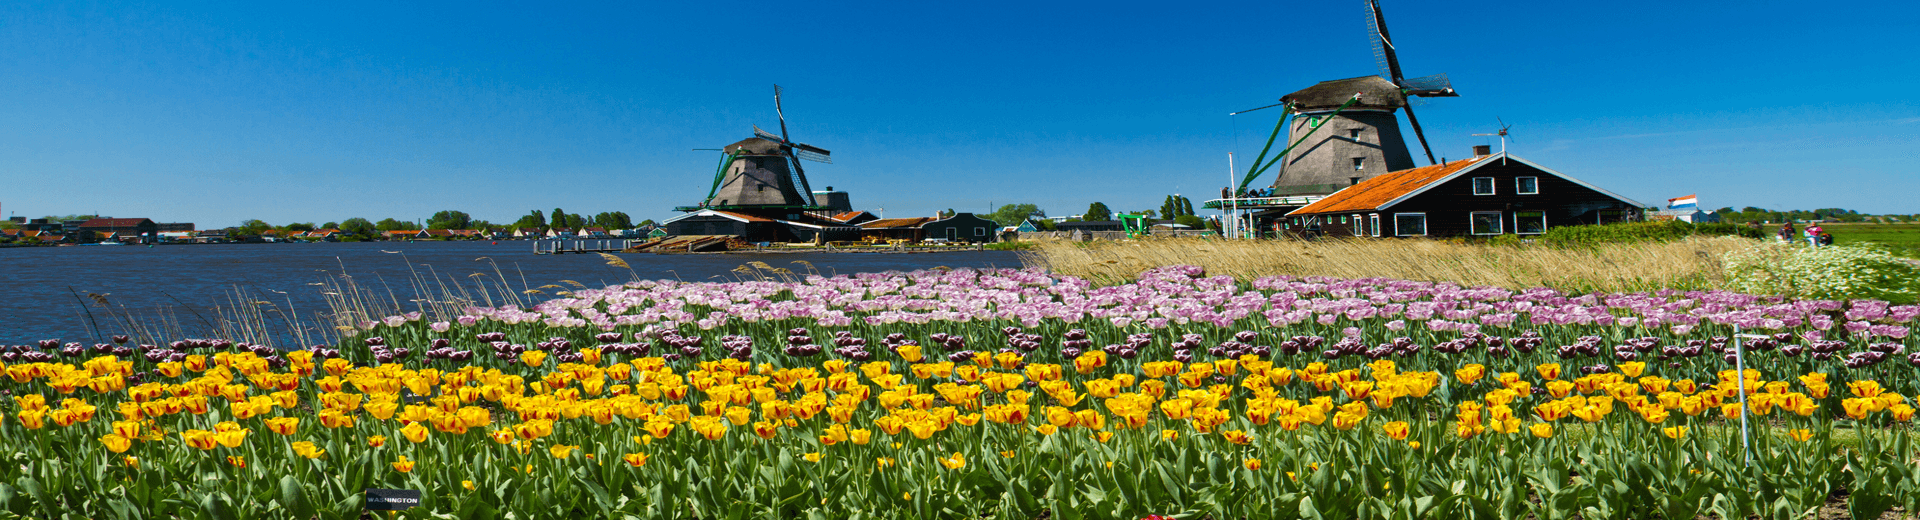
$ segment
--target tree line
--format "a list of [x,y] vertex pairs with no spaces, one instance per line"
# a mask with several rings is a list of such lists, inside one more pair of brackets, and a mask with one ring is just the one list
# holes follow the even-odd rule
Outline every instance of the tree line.
[[1911,222],[1920,221],[1920,214],[1910,215],[1882,215],[1864,214],[1851,209],[1835,208],[1823,208],[1811,210],[1773,210],[1749,206],[1737,210],[1732,207],[1723,207],[1713,212],[1724,222],[1737,223],[1757,222],[1764,223],[1780,223],[1792,221],[1827,220],[1842,222]]
[[318,224],[310,222],[295,222],[282,225],[274,225],[260,219],[250,219],[226,230],[233,236],[257,236],[269,234],[287,234],[325,229],[335,229],[353,239],[370,239],[386,232],[427,229],[496,231],[518,229],[532,229],[544,232],[556,228],[574,230],[591,227],[599,227],[609,230],[628,229],[656,224],[651,220],[644,220],[636,224],[628,214],[619,211],[605,212],[591,215],[566,213],[562,208],[555,208],[550,216],[536,209],[509,225],[474,219],[467,212],[456,210],[442,210],[421,221],[385,218],[376,222],[360,217]]

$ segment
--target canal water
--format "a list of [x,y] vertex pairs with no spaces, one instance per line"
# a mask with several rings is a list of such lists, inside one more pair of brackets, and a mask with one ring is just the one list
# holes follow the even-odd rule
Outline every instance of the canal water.
[[414,280],[431,279],[450,284],[506,281],[516,291],[530,288],[548,294],[561,289],[539,287],[574,281],[593,289],[641,278],[691,281],[731,281],[747,275],[734,270],[755,261],[803,275],[812,272],[826,275],[949,267],[1022,267],[1016,252],[980,251],[905,254],[827,253],[688,255],[619,254],[631,269],[613,266],[595,254],[534,255],[530,241],[472,242],[430,242],[308,243],[0,248],[0,344],[24,344],[50,339],[90,344],[124,332],[201,337],[217,335],[221,314],[234,315],[235,308],[251,306],[260,322],[285,323],[292,317],[314,321],[328,310],[325,284],[348,274],[355,284],[403,302],[413,299]]

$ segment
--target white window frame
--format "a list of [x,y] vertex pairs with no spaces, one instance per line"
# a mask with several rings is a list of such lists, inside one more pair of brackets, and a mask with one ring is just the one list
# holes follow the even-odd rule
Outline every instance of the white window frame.
[[[1470,234],[1478,236],[1488,236],[1504,234],[1504,213],[1497,211],[1475,211],[1469,213],[1469,230]],[[1490,215],[1494,216],[1495,226],[1493,232],[1489,233],[1483,233],[1474,229],[1475,218],[1482,215]]]
[[[1497,195],[1497,186],[1495,177],[1474,177],[1472,180],[1472,190],[1474,195],[1479,196]],[[1480,190],[1480,184],[1482,180],[1486,180],[1488,191],[1483,194]]]
[[[1427,229],[1427,215],[1423,212],[1412,212],[1410,213],[1394,213],[1395,236],[1428,236]],[[1421,233],[1417,234],[1402,233],[1400,229],[1400,216],[1418,216],[1421,220]]]
[[988,236],[986,232],[987,228],[983,227],[975,227],[975,232],[976,230],[975,237],[983,237]]
[[[1548,228],[1545,210],[1523,210],[1514,212],[1515,224],[1515,233],[1525,235],[1537,235],[1544,234]],[[1523,232],[1520,223],[1520,213],[1539,213],[1540,232],[1531,233]]]
[[1371,228],[1371,236],[1376,237],[1381,237],[1380,222],[1380,216],[1378,213],[1370,214]]
[[1362,215],[1357,214],[1352,216],[1354,224],[1350,227],[1350,231],[1353,236],[1365,236],[1366,228],[1366,224]]
[[[1516,177],[1516,194],[1523,195],[1539,194],[1538,178],[1533,176],[1527,176],[1525,177]],[[1522,189],[1521,180],[1523,179],[1528,179],[1532,180],[1534,190],[1530,191]]]

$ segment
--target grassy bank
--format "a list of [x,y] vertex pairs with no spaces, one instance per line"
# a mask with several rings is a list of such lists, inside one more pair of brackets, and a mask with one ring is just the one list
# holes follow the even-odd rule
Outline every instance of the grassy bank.
[[1824,229],[1834,237],[1836,245],[1860,243],[1876,245],[1901,256],[1920,258],[1920,224],[1907,223],[1897,224],[1865,223],[1849,223],[1823,224]]
[[1058,273],[1084,277],[1106,284],[1124,282],[1149,268],[1168,265],[1199,265],[1212,274],[1229,274],[1241,279],[1278,274],[1351,278],[1383,277],[1515,288],[1546,287],[1576,291],[1625,291],[1709,288],[1723,279],[1719,262],[1725,253],[1752,245],[1752,239],[1721,237],[1659,242],[1599,244],[1575,248],[1487,245],[1427,240],[1230,241],[1201,239],[1078,242],[1042,241],[1025,254],[1029,265],[1041,266]]

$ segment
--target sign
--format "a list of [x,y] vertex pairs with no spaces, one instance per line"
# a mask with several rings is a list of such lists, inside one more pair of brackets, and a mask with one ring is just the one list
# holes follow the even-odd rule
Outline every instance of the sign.
[[373,489],[365,489],[365,510],[388,511],[404,510],[419,505],[421,501],[421,492],[417,490]]

